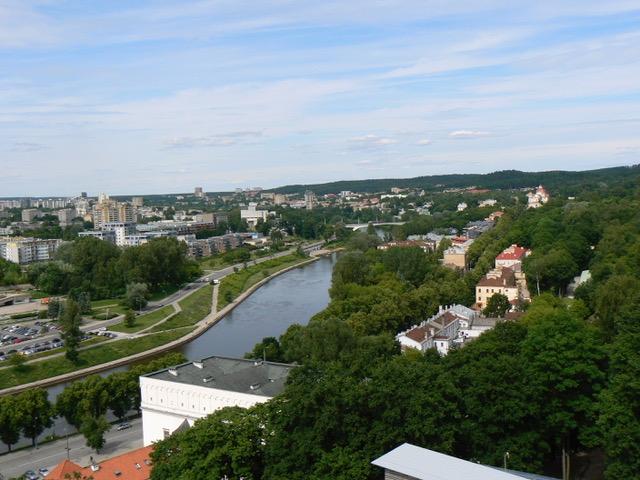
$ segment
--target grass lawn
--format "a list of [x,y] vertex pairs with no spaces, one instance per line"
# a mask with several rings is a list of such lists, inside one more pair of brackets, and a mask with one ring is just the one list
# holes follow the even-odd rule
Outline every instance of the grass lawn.
[[193,325],[202,319],[211,312],[213,286],[206,285],[179,302],[182,311],[178,313],[165,322],[152,328],[150,332],[157,332],[187,326]]
[[181,288],[181,285],[175,286],[165,287],[157,291],[150,294],[149,301],[157,301],[161,300],[177,291]]
[[55,376],[104,363],[137,353],[143,352],[177,339],[189,333],[193,328],[189,327],[169,332],[165,332],[134,339],[125,339],[97,346],[88,350],[79,352],[80,360],[75,365],[63,356],[53,358],[48,361],[38,362],[31,365],[25,365],[20,369],[12,368],[2,369],[0,377],[0,388],[6,388]]
[[292,254],[263,262],[257,265],[250,266],[226,277],[221,280],[218,295],[218,310],[229,304],[232,300],[258,282],[270,275],[285,268],[298,264],[309,259]]
[[120,332],[129,333],[137,332],[154,324],[165,318],[174,312],[174,308],[170,305],[166,306],[149,313],[136,317],[135,323],[133,327],[128,327],[123,323],[125,322],[109,327],[109,330]]

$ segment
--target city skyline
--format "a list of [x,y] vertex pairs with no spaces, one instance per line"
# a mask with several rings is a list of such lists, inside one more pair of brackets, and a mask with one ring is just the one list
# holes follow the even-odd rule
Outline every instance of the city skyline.
[[640,7],[633,1],[598,2],[582,1],[524,3],[487,0],[472,6],[437,2],[395,1],[370,3],[364,12],[361,2],[223,2],[201,1],[127,2],[126,8],[93,2],[49,1],[5,1],[0,8],[0,117],[3,127],[0,137],[0,197],[69,195],[80,189],[117,195],[187,192],[200,185],[207,191],[227,191],[256,184],[268,188],[289,184],[372,178],[400,178],[449,173],[486,173],[497,170],[581,170],[639,163],[638,125],[640,54],[638,50]]

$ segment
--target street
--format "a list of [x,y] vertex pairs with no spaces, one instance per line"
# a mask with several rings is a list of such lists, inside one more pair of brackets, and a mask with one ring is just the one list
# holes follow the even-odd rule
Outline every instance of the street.
[[[90,456],[93,456],[97,462],[143,446],[142,433],[142,424],[141,419],[130,420],[131,428],[121,431],[116,431],[116,425],[105,435],[106,441],[105,446],[98,455],[91,449],[85,446],[85,438],[81,435],[74,435],[69,437],[69,459],[83,466],[90,464]],[[36,448],[27,448],[0,456],[0,472],[6,479],[19,476],[29,469],[36,471],[43,467],[51,469],[67,457],[67,440],[64,438],[48,443]]]

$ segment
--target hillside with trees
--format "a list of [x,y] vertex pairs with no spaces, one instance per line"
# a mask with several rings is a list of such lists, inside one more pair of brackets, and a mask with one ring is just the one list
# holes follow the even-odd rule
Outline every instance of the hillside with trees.
[[[231,478],[311,479],[332,478],[377,479],[383,474],[369,462],[404,441],[489,465],[501,465],[506,451],[512,468],[558,476],[563,452],[568,453],[574,478],[637,478],[640,474],[638,446],[640,435],[638,369],[640,333],[640,189],[633,178],[586,189],[574,200],[557,199],[537,210],[510,208],[494,229],[479,238],[470,251],[472,267],[467,273],[442,268],[436,255],[417,249],[375,250],[378,238],[355,233],[334,269],[330,306],[310,320],[309,326],[293,325],[279,338],[266,338],[247,356],[300,364],[290,376],[285,392],[271,402],[247,410],[224,409],[196,423],[195,427],[158,443],[154,456],[153,480],[199,478],[207,472]],[[504,322],[474,341],[444,357],[412,351],[401,354],[393,335],[434,313],[441,304],[472,303],[474,283],[490,268],[495,255],[513,242],[534,249],[524,267],[534,298],[521,320]],[[563,296],[568,281],[588,267],[593,279],[578,288],[574,300]]]
[[299,193],[309,190],[313,191],[317,194],[337,193],[344,191],[365,192],[369,193],[389,191],[393,187],[431,190],[447,188],[461,188],[473,186],[478,188],[497,189],[515,189],[531,187],[542,184],[554,190],[561,189],[569,194],[576,193],[603,183],[608,184],[616,183],[627,178],[636,178],[640,173],[640,166],[616,167],[585,171],[565,171],[525,172],[514,170],[499,171],[487,174],[458,174],[438,175],[399,179],[376,179],[340,181],[317,184],[301,184],[284,186],[268,190],[275,192],[288,194]]

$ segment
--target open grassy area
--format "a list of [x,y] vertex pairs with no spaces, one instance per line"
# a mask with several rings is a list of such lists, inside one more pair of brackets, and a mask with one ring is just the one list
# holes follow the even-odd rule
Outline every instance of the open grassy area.
[[221,281],[218,294],[218,309],[225,307],[239,295],[261,280],[278,271],[305,261],[307,258],[293,254],[266,261],[257,265],[250,266],[226,277]]
[[213,285],[206,285],[179,302],[182,311],[175,315],[167,321],[151,329],[152,332],[157,332],[187,326],[193,325],[202,319],[211,312],[212,304]]
[[48,361],[38,362],[31,365],[25,365],[21,369],[9,368],[1,370],[0,379],[0,388],[6,388],[71,372],[149,350],[177,339],[189,333],[193,328],[189,327],[177,330],[150,335],[134,339],[124,339],[100,345],[85,351],[80,352],[80,361],[76,364],[72,363],[63,356],[53,358]]
[[135,324],[133,327],[128,327],[122,323],[109,327],[109,330],[127,333],[132,333],[140,331],[162,320],[174,312],[174,308],[170,305],[167,306],[149,313],[136,317]]

